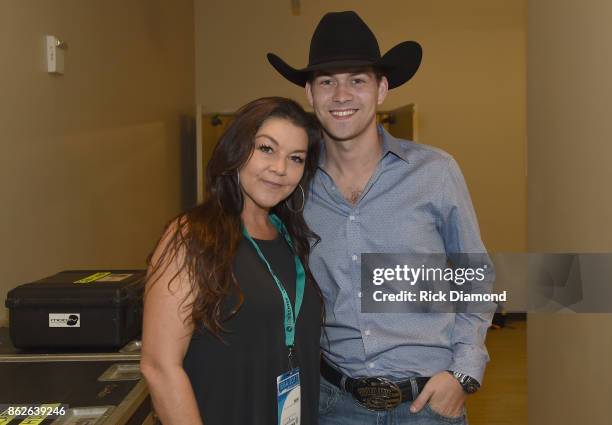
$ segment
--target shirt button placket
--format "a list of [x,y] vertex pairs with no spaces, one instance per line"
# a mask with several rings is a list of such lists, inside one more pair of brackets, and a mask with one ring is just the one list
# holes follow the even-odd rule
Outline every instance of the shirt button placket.
[[[349,245],[350,249],[349,254],[351,258],[352,267],[350,267],[353,278],[356,286],[357,296],[356,300],[357,306],[357,311],[361,311],[361,299],[362,297],[360,275],[361,277],[360,255],[356,252],[361,248],[360,233],[361,229],[360,228],[358,218],[358,210],[353,210],[348,216],[348,221],[347,223],[349,239]],[[368,337],[371,333],[369,329],[366,329],[362,335],[366,359],[369,357],[370,349],[370,342]],[[361,322],[362,329],[369,327],[366,319],[362,315]],[[366,366],[370,369],[374,368],[375,364],[372,362],[368,362]]]
[[[349,213],[347,227],[348,227],[349,241],[350,241],[349,246],[352,247],[359,247],[359,231],[360,231],[356,215],[357,209]],[[348,252],[351,258],[352,264],[351,270],[354,277],[358,285],[356,289],[360,288],[361,284],[360,280],[359,282],[360,274],[359,255],[354,252]],[[361,291],[359,291],[357,295],[361,299]],[[360,303],[360,299],[358,302]]]

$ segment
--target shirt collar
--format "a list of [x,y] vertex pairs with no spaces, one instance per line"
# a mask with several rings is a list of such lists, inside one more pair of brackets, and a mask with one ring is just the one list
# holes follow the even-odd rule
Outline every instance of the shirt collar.
[[387,154],[392,153],[400,159],[408,163],[407,152],[402,148],[400,143],[398,139],[393,136],[383,127],[379,124],[378,129],[380,135],[381,133],[383,141],[382,154],[383,159]]
[[[396,156],[400,159],[408,163],[407,154],[402,148],[398,139],[391,135],[385,128],[380,125],[377,125],[378,132],[382,137],[383,142],[382,149],[382,154],[381,158],[383,158],[390,153],[394,154]],[[326,153],[324,140],[322,138],[320,145],[319,158],[318,163],[318,167],[322,169],[325,162]]]

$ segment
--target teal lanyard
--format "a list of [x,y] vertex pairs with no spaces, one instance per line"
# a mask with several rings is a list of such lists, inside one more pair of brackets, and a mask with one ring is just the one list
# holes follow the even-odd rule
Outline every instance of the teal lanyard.
[[[243,224],[242,229],[243,235],[251,242],[261,260],[263,261],[274,280],[282,296],[284,304],[284,320],[285,344],[289,349],[290,360],[293,355],[293,351],[295,336],[295,328],[297,319],[302,303],[305,285],[305,271],[301,261],[297,255],[294,255],[294,259],[296,274],[295,311],[291,303],[290,299],[280,280],[273,271],[269,263],[257,244],[248,233],[246,228]],[[285,226],[277,215],[271,214],[269,217],[270,222],[283,236],[293,251],[295,252],[292,241]]]

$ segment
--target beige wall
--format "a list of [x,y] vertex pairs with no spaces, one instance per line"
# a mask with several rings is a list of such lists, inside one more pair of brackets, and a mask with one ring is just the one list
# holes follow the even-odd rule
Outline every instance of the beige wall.
[[247,0],[225,1],[195,0],[196,20],[196,99],[206,112],[228,112],[257,97],[269,95],[285,95],[306,102],[302,89],[287,82],[272,69],[265,58],[266,51],[274,51],[295,67],[304,67],[307,62],[309,41],[315,26],[325,12],[352,9],[360,14],[376,34],[383,53],[396,44],[407,39],[418,40],[424,47],[424,60],[420,70],[411,82],[391,92],[383,106],[386,111],[415,101],[420,115],[419,142],[441,147],[455,156],[462,167],[472,194],[485,241],[490,249],[496,251],[520,251],[526,249],[526,132],[525,99],[526,0],[468,0],[460,2],[441,0],[410,2],[403,0],[358,1],[302,0],[302,16],[291,16],[290,2],[255,2]]
[[[78,0],[3,0],[0,4],[0,94],[0,236],[0,298],[4,300],[7,291],[17,285],[67,268],[141,267],[164,222],[179,210],[179,115],[183,112],[194,113],[194,40],[193,1],[131,0],[82,1]],[[45,73],[44,34],[55,34],[67,42],[65,76],[56,76]],[[7,311],[0,307],[0,323],[7,321]]]
[[[612,121],[609,116],[612,105],[612,62],[610,56],[612,3],[607,0],[588,0],[579,2],[568,0],[534,0],[529,3],[528,83],[529,163],[529,246],[532,251],[583,252],[612,252],[612,191],[607,187],[612,178],[610,163],[612,156]],[[612,314],[555,315],[531,314],[528,319],[530,424],[565,424],[586,423],[597,425],[610,424],[609,404],[612,399],[612,368],[609,361],[612,356]]]
[[612,192],[606,185],[612,181],[612,167],[610,163],[612,156],[612,120],[610,114],[612,103],[612,63],[608,52],[612,41],[612,27],[608,24],[612,12],[612,3],[605,0],[589,0],[578,3],[573,1],[537,0],[530,3],[529,36],[529,230],[530,246],[535,250],[548,250],[594,252],[609,251],[612,247]]

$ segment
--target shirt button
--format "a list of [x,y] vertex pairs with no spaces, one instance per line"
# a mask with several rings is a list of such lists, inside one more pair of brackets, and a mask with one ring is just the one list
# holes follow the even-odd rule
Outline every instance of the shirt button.
[[349,217],[350,221],[354,221],[355,220],[355,216],[353,215],[352,215]]
[[362,296],[362,292],[360,292],[362,291],[358,292],[358,297],[361,298]]
[[364,333],[367,337],[368,336],[371,334],[370,330],[365,330]]
[[370,362],[369,364],[368,362],[368,367],[370,368],[374,368],[375,365],[374,362]]
[[357,257],[358,258],[356,254],[353,254],[352,256],[352,260],[355,261],[357,261]]

